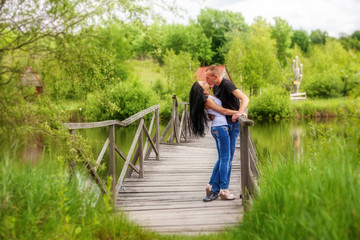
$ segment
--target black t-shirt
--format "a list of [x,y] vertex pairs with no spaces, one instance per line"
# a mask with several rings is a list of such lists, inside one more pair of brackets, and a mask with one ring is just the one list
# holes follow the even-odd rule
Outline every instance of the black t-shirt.
[[[224,78],[223,77],[222,81],[219,86],[215,85],[214,86],[214,94],[217,98],[221,100],[222,102],[223,107],[226,108],[238,111],[240,107],[240,102],[238,98],[233,95],[232,92],[238,88],[229,80]],[[226,118],[228,123],[232,123],[231,114],[229,117],[227,114]]]

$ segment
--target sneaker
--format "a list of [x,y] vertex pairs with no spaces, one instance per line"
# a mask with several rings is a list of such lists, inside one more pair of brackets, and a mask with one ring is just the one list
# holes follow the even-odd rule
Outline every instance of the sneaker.
[[208,202],[218,199],[219,195],[216,193],[212,191],[209,192],[211,193],[207,196],[203,198],[204,203],[205,202]]

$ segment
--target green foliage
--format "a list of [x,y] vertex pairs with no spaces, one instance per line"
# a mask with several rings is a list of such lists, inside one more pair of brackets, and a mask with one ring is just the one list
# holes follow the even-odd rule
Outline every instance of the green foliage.
[[335,41],[329,41],[324,45],[316,45],[311,48],[311,53],[309,59],[308,64],[304,65],[304,72],[308,74],[303,80],[302,87],[307,93],[309,97],[326,98],[330,98],[343,96],[347,96],[356,84],[356,80],[354,83],[354,77],[358,70],[358,67],[360,63],[357,55],[347,51],[343,48],[339,42]]
[[278,84],[283,76],[280,72],[277,62],[275,42],[271,38],[271,33],[268,25],[263,19],[258,19],[251,27],[249,34],[243,34],[241,38],[237,38],[233,43],[226,57],[226,64],[232,77],[237,84],[242,84],[256,94],[259,92],[260,88],[269,84]]
[[119,83],[113,87],[108,87],[102,91],[89,94],[88,97],[86,106],[84,109],[84,114],[87,120],[92,121],[111,120],[115,119],[119,120],[123,120],[130,116],[147,108],[155,104],[152,92],[143,87],[141,83],[137,81],[125,81]]
[[356,98],[360,97],[360,72],[359,72],[355,74],[352,79],[351,85],[349,86],[351,89],[349,93],[350,96]]
[[270,86],[262,90],[262,93],[252,99],[251,100],[249,106],[249,114],[250,118],[282,118],[291,116],[290,105],[290,101],[288,93],[284,91],[284,90],[274,86]]
[[157,79],[154,84],[153,86],[153,90],[162,98],[166,92],[166,87],[162,80],[161,79]]
[[308,33],[304,30],[295,30],[293,36],[292,35],[292,40],[291,47],[293,47],[296,45],[298,45],[304,53],[306,53],[308,52],[309,42],[309,38]]
[[272,30],[271,35],[272,39],[275,39],[277,48],[277,57],[282,66],[286,66],[286,59],[289,55],[289,49],[291,44],[291,40],[293,33],[293,31],[290,25],[284,20],[278,17],[274,17],[275,23],[273,27],[272,25]]
[[238,30],[239,32],[243,32],[247,30],[247,25],[241,13],[237,13],[229,11],[221,11],[214,9],[208,8],[200,9],[200,13],[197,17],[197,21],[203,30],[205,34],[208,38],[212,40],[211,45],[211,49],[215,54],[212,59],[212,63],[223,64],[225,59],[225,55],[228,51],[224,47],[226,44],[226,33],[230,32],[234,30]]
[[196,59],[204,65],[210,65],[213,54],[211,47],[211,41],[205,35],[200,27],[194,23],[190,23],[192,24],[186,26],[182,25],[170,25],[166,26],[166,35],[164,41],[164,54],[168,50],[172,50],[176,53],[174,54],[178,54],[182,51],[191,54],[192,58]]
[[[168,120],[171,118],[172,106],[173,105],[172,94],[164,94],[161,99],[159,104],[160,106],[160,111],[159,113],[162,119],[167,120]],[[178,98],[178,101],[181,102],[181,99]]]
[[141,37],[140,42],[138,49],[140,49],[140,51],[135,53],[139,56],[143,57],[149,54],[152,58],[160,63],[163,63],[163,58],[164,50],[163,46],[165,41],[166,34],[165,27],[162,25],[157,21],[155,21],[155,22],[146,28],[145,27],[144,34],[139,36]]
[[[72,50],[65,53],[63,57],[67,59],[65,63],[68,63],[64,66],[65,76],[68,81],[67,84],[68,90],[66,94],[66,98],[84,99],[87,94],[96,91],[100,91],[109,85],[113,84],[117,81],[119,81],[119,75],[115,75],[115,67],[116,59],[110,52],[103,48],[97,48],[94,46],[90,48],[88,47],[89,43],[85,42],[83,43],[79,43],[75,46],[72,46]],[[56,80],[66,84],[65,80],[61,79]],[[58,86],[59,82],[52,85]],[[55,90],[53,94],[58,94]]]
[[129,74],[127,68],[126,60],[130,59],[133,55],[136,50],[138,43],[139,39],[138,35],[142,36],[141,35],[142,31],[140,27],[135,23],[131,23],[125,24],[118,21],[113,21],[105,23],[107,24],[103,27],[100,27],[95,31],[96,37],[91,40],[95,46],[99,49],[105,49],[105,54],[107,53],[114,56],[113,66],[114,74],[119,78],[123,80],[127,78]]
[[340,37],[340,40],[345,49],[352,49],[359,52],[360,50],[360,31],[358,30],[349,36],[344,35]]
[[336,74],[336,72],[328,72],[324,73],[319,73],[315,75],[315,73],[312,77],[311,80],[304,82],[303,87],[303,88],[306,92],[308,97],[315,98],[317,97],[322,98],[334,98],[342,96],[342,92],[344,88],[344,84],[341,80]]
[[177,55],[174,51],[170,50],[166,54],[164,58],[164,72],[165,72],[168,84],[168,92],[176,95],[180,99],[187,101],[189,95],[190,89],[193,83],[193,76],[195,72],[199,65],[197,61],[192,59],[190,54],[186,52],[181,52]]
[[314,44],[322,44],[322,45],[326,44],[327,32],[323,32],[319,29],[311,31],[310,38],[311,43]]

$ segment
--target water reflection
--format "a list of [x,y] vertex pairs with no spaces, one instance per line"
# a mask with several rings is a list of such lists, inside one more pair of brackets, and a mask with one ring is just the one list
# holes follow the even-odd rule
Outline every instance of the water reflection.
[[281,155],[286,159],[292,159],[296,158],[300,159],[302,154],[306,151],[305,145],[310,143],[315,144],[313,136],[315,129],[322,129],[322,132],[327,133],[325,132],[336,134],[337,137],[342,138],[346,138],[351,133],[358,132],[358,126],[360,126],[360,119],[354,118],[340,119],[342,118],[331,118],[325,119],[286,119],[278,121],[255,121],[255,126],[250,128],[251,133],[257,150],[258,156],[260,162],[270,155],[272,156]]

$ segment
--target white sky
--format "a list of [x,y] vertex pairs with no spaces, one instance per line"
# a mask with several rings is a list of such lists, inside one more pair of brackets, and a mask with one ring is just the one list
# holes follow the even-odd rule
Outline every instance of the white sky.
[[228,10],[241,13],[244,16],[246,23],[251,24],[255,16],[261,16],[266,19],[269,23],[273,23],[273,17],[279,17],[285,20],[291,25],[294,30],[304,29],[310,34],[311,30],[319,29],[322,31],[327,31],[330,36],[339,37],[339,33],[351,34],[356,30],[360,30],[360,0],[175,0],[179,6],[187,11],[184,18],[176,17],[172,14],[163,13],[169,23],[178,23],[187,24],[189,18],[195,19],[200,12],[201,8],[209,7],[220,10]]

